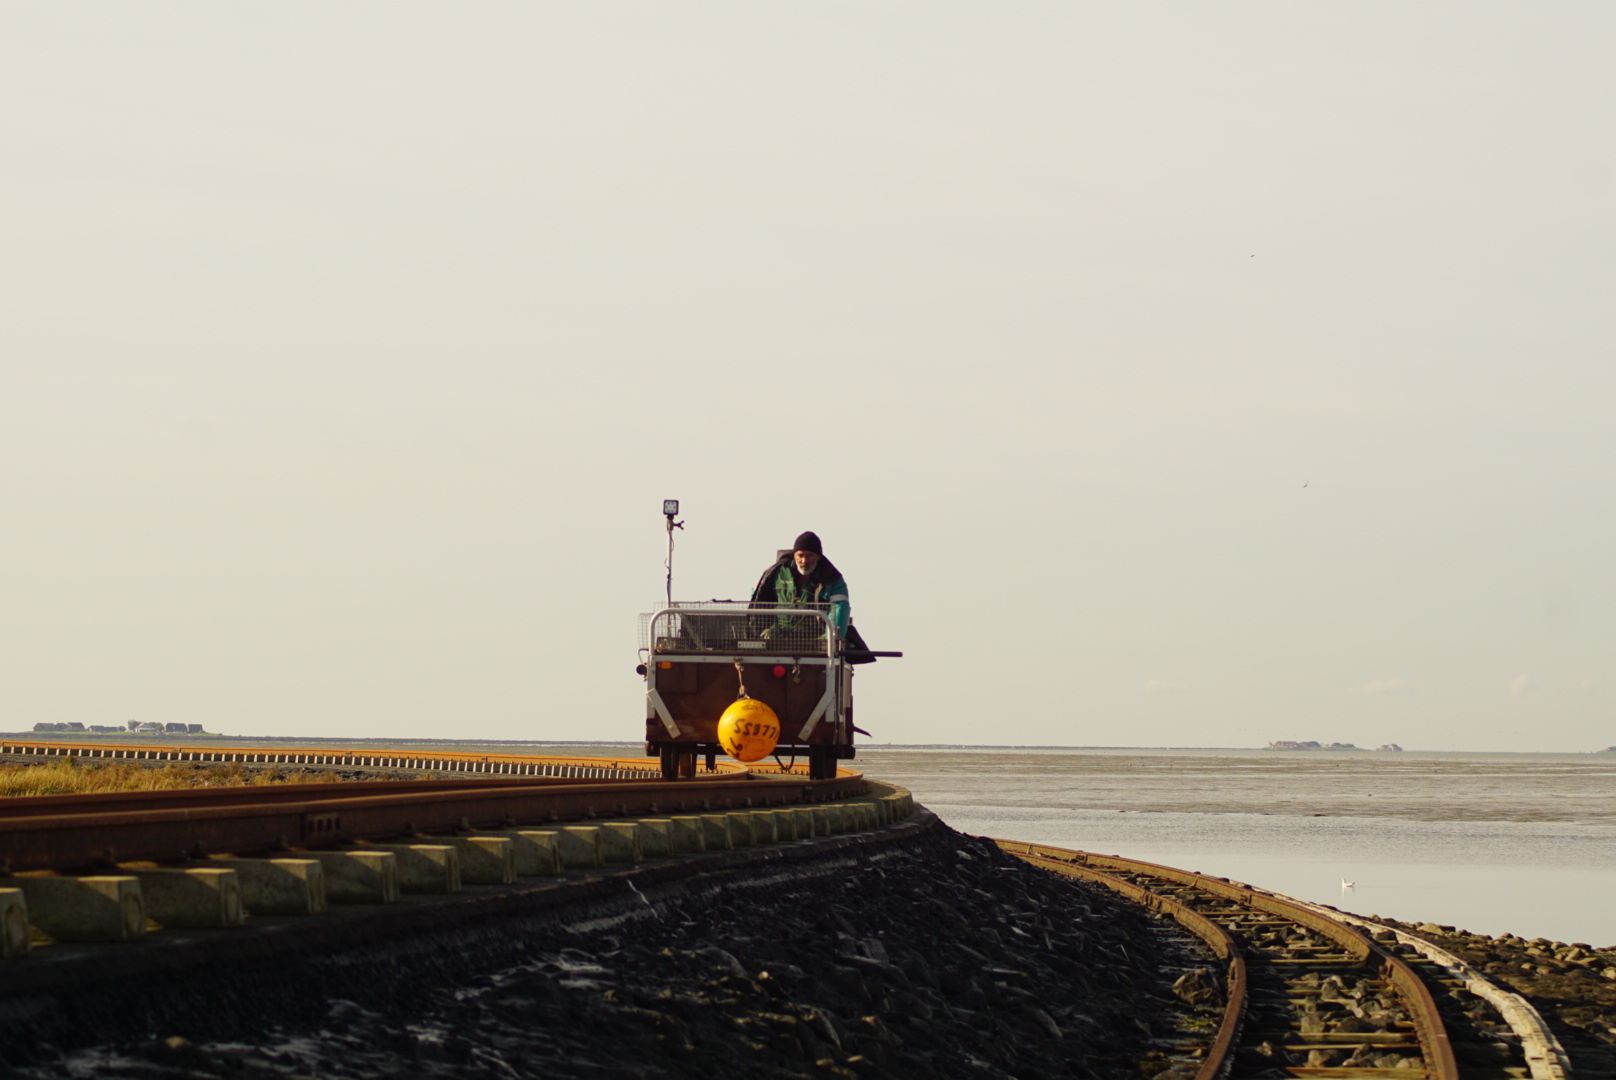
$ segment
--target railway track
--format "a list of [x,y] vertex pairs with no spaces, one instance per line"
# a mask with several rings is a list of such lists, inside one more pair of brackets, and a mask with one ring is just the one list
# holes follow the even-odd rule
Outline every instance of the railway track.
[[[5,742],[0,753],[166,763],[416,769],[434,778],[11,798],[0,801],[0,956],[15,957],[58,943],[136,941],[155,931],[229,930],[268,917],[320,915],[336,904],[397,904],[405,893],[455,893],[466,885],[526,888],[517,879],[553,877],[699,852],[867,830],[907,818],[914,806],[906,791],[876,791],[855,771],[816,781],[796,769],[725,764],[677,781],[662,780],[657,760],[275,750]],[[1185,965],[1173,990],[1189,1010],[1176,1037],[1155,1043],[1146,1060],[1145,1075],[1186,1080],[1566,1080],[1566,1057],[1531,1007],[1422,941],[1364,920],[1237,883],[1142,862],[1004,840],[998,846],[1036,867],[1093,881],[1175,920],[1203,943],[1211,962]]]
[[1566,1059],[1541,1020],[1521,998],[1500,991],[1447,955],[1437,955],[1416,940],[1360,919],[1228,881],[1142,862],[1000,839],[1000,847],[1037,867],[1099,883],[1176,921],[1203,941],[1215,964],[1185,971],[1174,991],[1203,1015],[1189,1026],[1206,1025],[1213,1033],[1209,1039],[1192,1031],[1160,1048],[1163,1072],[1184,1080],[1276,1080],[1289,1076],[1305,1080],[1521,1080],[1564,1080]]
[[[316,915],[339,903],[396,903],[403,892],[456,893],[465,885],[513,885],[519,877],[547,877],[647,859],[868,829],[909,814],[908,793],[871,799],[863,775],[843,769],[835,778],[811,780],[800,770],[725,764],[686,780],[664,781],[655,760],[386,753],[343,755],[286,749],[260,755],[257,765],[309,765],[409,761],[462,764],[466,775],[426,780],[384,780],[19,797],[0,800],[0,956],[21,956],[37,946],[66,942],[127,942],[157,930],[226,929],[243,925],[248,916]],[[121,747],[45,744],[40,756],[118,759],[111,751],[138,751],[145,762],[217,763],[224,752],[184,747]]]
[[[340,750],[329,748],[231,748],[221,746],[132,744],[9,739],[0,742],[0,758],[13,758],[22,762],[73,759],[95,763],[117,762],[147,764],[233,764],[295,767],[406,770],[486,776],[567,778],[572,779],[626,779],[661,775],[658,760],[642,758],[608,758],[457,753],[438,750]],[[747,767],[725,762],[707,766],[708,772],[745,772]]]

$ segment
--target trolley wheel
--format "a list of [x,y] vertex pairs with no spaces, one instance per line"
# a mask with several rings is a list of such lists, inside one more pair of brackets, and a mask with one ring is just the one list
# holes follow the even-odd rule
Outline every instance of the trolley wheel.
[[670,780],[695,778],[697,756],[695,748],[685,748],[673,743],[664,743],[659,745],[659,760],[663,779]]
[[837,767],[834,746],[809,746],[809,779],[831,779],[835,777]]

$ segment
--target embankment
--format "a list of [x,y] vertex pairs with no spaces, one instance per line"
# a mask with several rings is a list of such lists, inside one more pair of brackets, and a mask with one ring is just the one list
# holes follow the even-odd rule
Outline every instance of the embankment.
[[115,952],[120,968],[95,975],[63,953],[54,979],[43,965],[29,973],[35,992],[13,985],[4,1000],[3,1039],[12,1076],[232,1076],[790,1077],[828,1076],[1136,1078],[1151,1075],[1150,1039],[1171,1037],[1187,1015],[1168,988],[1199,955],[1180,931],[1107,892],[1032,869],[983,840],[960,836],[923,811],[908,823],[881,831],[658,863],[610,875],[592,872],[557,887],[479,892],[298,924],[286,919],[246,933]]

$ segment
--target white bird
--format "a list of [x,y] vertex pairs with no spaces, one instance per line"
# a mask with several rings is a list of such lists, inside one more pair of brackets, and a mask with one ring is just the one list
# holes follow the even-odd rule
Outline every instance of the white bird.
[[1341,887],[1345,889],[1354,887],[1355,883],[1342,878],[1341,881]]

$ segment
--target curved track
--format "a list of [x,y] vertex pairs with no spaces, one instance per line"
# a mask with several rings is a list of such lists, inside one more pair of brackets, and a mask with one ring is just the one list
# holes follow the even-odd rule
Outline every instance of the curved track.
[[1402,1078],[1406,1080],[1504,1080],[1526,1076],[1546,1080],[1562,1076],[1559,1057],[1545,1051],[1539,1035],[1542,1020],[1499,1011],[1476,983],[1454,978],[1452,968],[1432,966],[1387,930],[1326,909],[1223,880],[1142,862],[1000,839],[999,846],[1035,866],[1096,882],[1176,920],[1206,944],[1222,971],[1189,971],[1174,989],[1184,1000],[1218,1011],[1213,1039],[1187,1038],[1169,1049],[1177,1059],[1175,1074],[1209,1080],[1224,1078]]
[[[216,745],[171,745],[19,740],[0,741],[0,754],[27,758],[156,763],[283,765],[291,767],[403,769],[515,777],[554,777],[574,779],[619,779],[661,775],[659,762],[653,758],[609,758],[458,753],[435,750],[341,750],[329,748],[229,748]],[[719,762],[714,772],[745,772],[747,767]]]
[[663,781],[656,760],[396,752],[352,754],[316,750],[232,751],[190,747],[82,745],[7,741],[0,750],[12,754],[163,763],[415,768],[467,773],[446,778],[261,784],[6,798],[0,806],[0,956],[18,955],[49,941],[132,941],[150,928],[223,928],[240,926],[247,914],[320,914],[329,903],[394,903],[402,892],[457,892],[466,884],[510,885],[520,876],[544,876],[653,857],[870,827],[898,814],[894,800],[821,814],[816,804],[860,798],[870,790],[861,774],[843,769],[833,778],[814,780],[798,769],[724,764],[687,780]]
[[420,754],[333,754],[327,751],[222,751],[181,747],[80,746],[73,744],[22,744],[0,743],[0,753],[34,745],[43,756],[93,759],[140,753],[142,761],[204,764],[245,760],[259,765],[417,767],[466,766],[464,778],[232,786],[9,798],[0,803],[0,873],[90,870],[135,861],[199,857],[209,853],[283,851],[288,848],[604,818],[796,805],[860,796],[867,790],[861,774],[843,769],[834,779],[810,780],[803,771],[725,763],[692,779],[665,782],[654,759]]

